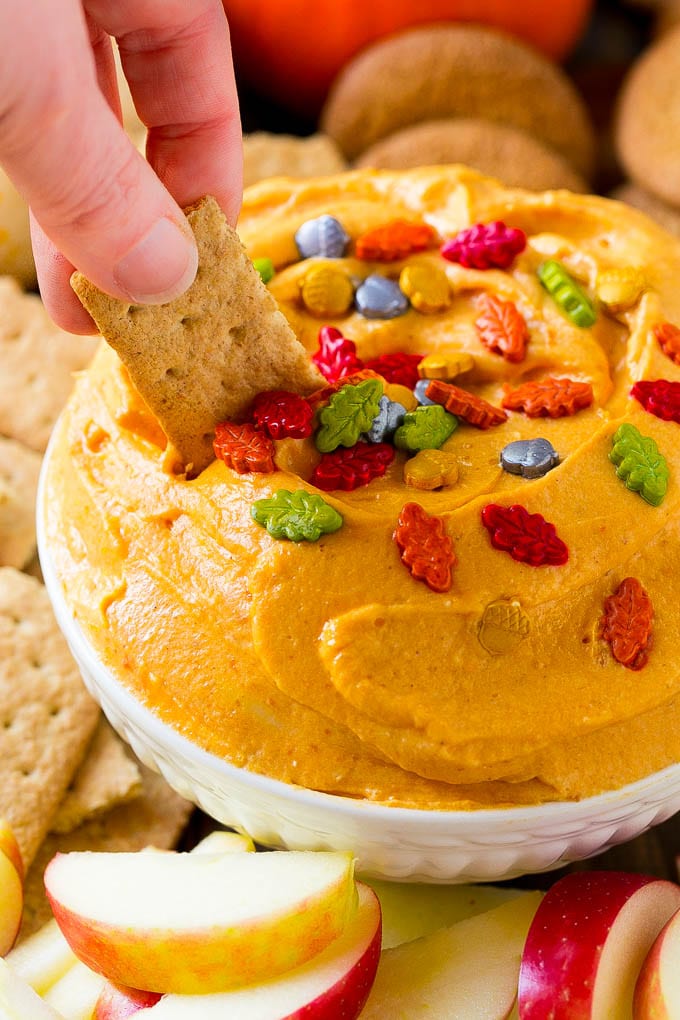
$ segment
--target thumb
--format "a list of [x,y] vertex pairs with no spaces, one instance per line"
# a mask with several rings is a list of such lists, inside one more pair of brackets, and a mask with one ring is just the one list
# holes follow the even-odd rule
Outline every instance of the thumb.
[[[32,64],[40,60],[40,75],[24,75],[23,88],[13,88],[14,96],[0,116],[0,157],[17,188],[25,196],[41,229],[65,258],[108,294],[137,303],[163,303],[181,294],[193,280],[197,266],[196,242],[180,209],[125,134],[98,87],[87,31],[80,6],[69,0],[31,0],[25,5],[32,8],[30,45]],[[36,17],[35,8],[46,7],[43,17]]]

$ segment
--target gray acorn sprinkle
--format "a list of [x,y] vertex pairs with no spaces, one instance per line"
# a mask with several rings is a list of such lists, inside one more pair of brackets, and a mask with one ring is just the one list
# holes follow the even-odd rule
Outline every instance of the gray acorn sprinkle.
[[543,438],[512,441],[501,450],[500,463],[504,470],[512,474],[519,475],[525,478],[537,478],[544,475],[559,463],[560,458],[550,442]]
[[370,274],[358,288],[355,295],[355,305],[360,314],[369,319],[391,319],[404,314],[410,307],[409,300],[401,290],[397,282],[379,274]]
[[380,443],[388,441],[392,438],[397,428],[403,423],[406,413],[406,408],[398,402],[392,401],[386,396],[382,396],[379,403],[380,409],[378,415],[374,418],[370,429],[365,435],[366,441],[373,443]]
[[350,238],[339,221],[335,217],[325,214],[316,218],[305,221],[298,229],[294,236],[295,241],[300,257],[304,259],[313,257],[340,258],[344,256]]
[[432,379],[425,378],[418,380],[414,389],[414,394],[420,405],[431,405],[435,403],[432,399],[426,396],[426,391]]

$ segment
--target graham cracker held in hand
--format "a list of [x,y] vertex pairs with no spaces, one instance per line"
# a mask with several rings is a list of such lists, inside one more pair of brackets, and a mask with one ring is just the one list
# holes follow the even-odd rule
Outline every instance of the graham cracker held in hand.
[[94,818],[115,806],[132,800],[142,792],[142,781],[139,767],[126,751],[124,744],[102,716],[83,761],[69,786],[52,822],[51,832],[63,834],[69,833],[85,821]]
[[25,863],[29,865],[48,830],[53,816],[86,750],[99,717],[99,709],[87,691],[54,618],[46,591],[38,581],[8,566],[0,569],[0,816],[6,817],[15,832]]
[[199,254],[197,279],[183,296],[162,306],[136,306],[109,297],[76,272],[71,279],[72,287],[110,345],[117,351],[138,391],[155,414],[189,474],[197,474],[214,459],[213,442],[215,424],[242,416],[256,394],[268,389],[285,389],[307,394],[324,383],[253,266],[235,231],[231,228],[214,198],[207,196],[185,211],[195,235]]
[[57,852],[85,851],[114,852],[134,852],[149,846],[166,850],[173,849],[177,844],[195,806],[173,791],[164,779],[144,766],[140,766],[142,778],[142,794],[129,803],[119,805],[108,812],[84,823],[66,835],[51,834],[47,837],[27,874],[24,889],[24,915],[19,939],[26,938],[50,919],[52,914],[45,892],[43,878],[45,867]]

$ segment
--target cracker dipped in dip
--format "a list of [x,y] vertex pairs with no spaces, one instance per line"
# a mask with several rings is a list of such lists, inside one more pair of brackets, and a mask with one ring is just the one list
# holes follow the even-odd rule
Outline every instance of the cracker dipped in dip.
[[410,807],[470,809],[576,799],[619,787],[680,759],[680,245],[645,217],[617,202],[562,192],[540,194],[507,189],[466,169],[438,167],[401,173],[360,171],[329,178],[267,181],[247,191],[238,231],[251,258],[274,263],[268,289],[324,377],[317,391],[296,395],[264,392],[216,431],[216,458],[195,476],[170,471],[165,436],[112,349],[103,345],[90,369],[81,375],[53,442],[46,482],[47,541],[70,608],[107,667],[142,703],[191,740],[233,764],[315,790]]

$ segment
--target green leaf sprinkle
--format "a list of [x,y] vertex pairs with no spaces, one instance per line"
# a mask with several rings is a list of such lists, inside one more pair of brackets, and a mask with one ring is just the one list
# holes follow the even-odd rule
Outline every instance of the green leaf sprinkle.
[[617,476],[622,479],[630,490],[638,492],[647,502],[654,506],[660,506],[666,493],[669,475],[668,465],[663,455],[659,452],[655,441],[650,437],[643,436],[632,423],[624,423],[617,430],[613,437],[613,448],[609,455],[610,460],[617,466]]
[[332,395],[329,404],[318,413],[321,426],[314,439],[318,450],[323,453],[331,452],[341,445],[347,447],[355,446],[362,434],[369,431],[374,420],[380,411],[380,399],[383,394],[383,383],[378,379],[367,379],[355,385],[348,384]]
[[394,442],[397,447],[414,453],[426,449],[439,449],[451,435],[458,426],[458,418],[448,412],[439,404],[432,404],[419,407],[405,415],[404,422],[395,432]]
[[253,265],[261,277],[263,283],[268,284],[275,274],[275,270],[273,262],[270,258],[265,257],[253,259]]
[[343,524],[343,517],[318,495],[310,493],[303,489],[292,492],[285,489],[279,489],[273,497],[258,500],[251,506],[251,516],[259,524],[263,526],[272,537],[294,541],[317,541],[322,534],[327,534],[337,531]]
[[548,292],[565,315],[576,325],[582,328],[590,327],[596,322],[597,316],[594,305],[586,293],[572,277],[561,263],[555,260],[548,260],[539,266],[537,274],[541,283]]

